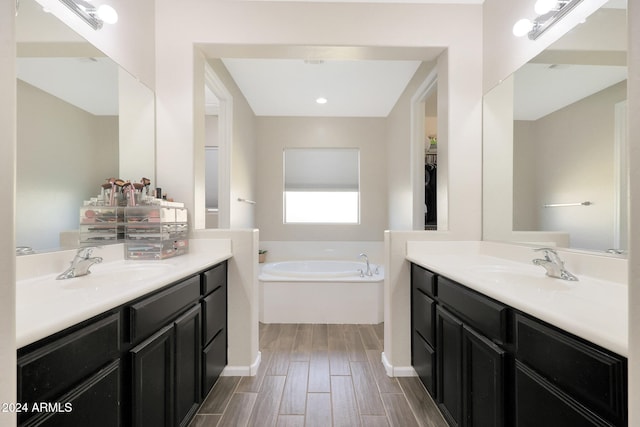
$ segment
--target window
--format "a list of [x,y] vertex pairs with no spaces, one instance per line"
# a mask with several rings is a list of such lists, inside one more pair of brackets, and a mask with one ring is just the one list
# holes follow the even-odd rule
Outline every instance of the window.
[[350,148],[296,148],[284,150],[284,223],[334,223],[357,224],[359,220],[359,150]]

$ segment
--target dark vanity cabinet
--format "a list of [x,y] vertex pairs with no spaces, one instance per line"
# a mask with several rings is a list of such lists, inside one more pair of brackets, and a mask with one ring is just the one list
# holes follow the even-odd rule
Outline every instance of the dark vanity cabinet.
[[203,297],[201,301],[203,315],[202,342],[202,395],[203,399],[209,392],[227,363],[227,276],[227,264],[223,263],[204,273],[202,284],[202,293]]
[[[412,263],[411,276],[412,362],[417,374],[438,405],[447,422],[453,426],[515,426],[520,427],[627,426],[627,363],[626,359],[444,277]],[[430,334],[434,340],[427,341]]]
[[[18,406],[29,410],[19,411],[19,425],[76,426],[186,426],[194,416],[205,394],[204,386],[212,386],[226,363],[227,351],[226,340],[226,261],[206,271],[168,286],[115,309],[18,350]],[[217,289],[224,289],[224,296],[210,304],[203,302]],[[217,329],[206,350],[204,340],[212,327]],[[218,285],[209,290],[207,282],[211,275]],[[216,342],[216,336],[225,336]]]
[[547,324],[522,314],[515,314],[515,325],[516,362],[515,371],[515,418],[518,426],[559,425],[554,423],[561,422],[563,426],[627,426],[627,363],[626,359]]
[[18,385],[16,409],[19,425],[71,426],[76,425],[121,426],[121,417],[120,404],[122,396],[121,374],[122,370],[120,355],[122,342],[121,337],[121,313],[117,311],[99,317],[92,321],[84,323],[43,341],[40,345],[32,345],[18,351],[17,368]]
[[[127,307],[130,321],[131,341],[135,346],[130,351],[132,388],[132,418],[134,426],[164,426],[185,425],[195,412],[200,402],[199,376],[200,372],[200,308],[199,303],[201,275],[197,275]],[[150,336],[140,343],[140,338]]]
[[411,274],[411,300],[412,308],[411,313],[412,337],[411,346],[412,364],[421,381],[432,396],[435,396],[436,387],[435,356],[435,303],[434,298],[435,288],[435,275],[412,263]]
[[507,359],[506,352],[501,346],[506,341],[507,308],[503,305],[443,277],[437,277],[438,299],[439,304],[436,309],[436,367],[438,387],[437,400],[443,414],[451,426],[498,427],[506,425],[504,375]]

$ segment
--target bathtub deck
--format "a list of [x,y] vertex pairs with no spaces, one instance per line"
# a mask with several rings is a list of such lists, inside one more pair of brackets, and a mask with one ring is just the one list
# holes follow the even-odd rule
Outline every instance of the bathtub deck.
[[215,426],[359,426],[416,426],[443,427],[447,426],[436,406],[416,377],[388,378],[381,363],[383,325],[271,324],[260,324],[260,349],[262,353],[262,363],[255,377],[221,377],[203,404],[190,427]]

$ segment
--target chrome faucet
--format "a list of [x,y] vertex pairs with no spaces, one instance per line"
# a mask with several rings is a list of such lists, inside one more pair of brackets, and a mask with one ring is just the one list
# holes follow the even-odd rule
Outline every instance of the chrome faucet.
[[372,276],[373,274],[373,273],[370,266],[369,260],[367,255],[363,253],[362,252],[359,256],[359,258],[364,258],[364,259],[366,263],[366,271],[363,273],[366,274],[368,276]]
[[570,281],[578,281],[578,278],[566,270],[564,266],[564,263],[554,249],[548,248],[533,249],[537,252],[544,251],[545,259],[533,259],[533,264],[545,267],[547,276]]
[[55,278],[59,280],[73,278],[90,274],[89,268],[96,263],[101,263],[103,259],[100,257],[92,257],[92,254],[95,247],[85,247],[83,248],[79,248],[74,258],[71,262],[69,268]]

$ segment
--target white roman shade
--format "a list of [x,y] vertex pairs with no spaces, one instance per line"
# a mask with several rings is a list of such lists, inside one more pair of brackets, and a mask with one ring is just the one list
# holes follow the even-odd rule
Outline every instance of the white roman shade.
[[359,149],[353,148],[286,148],[284,152],[284,191],[359,191]]

